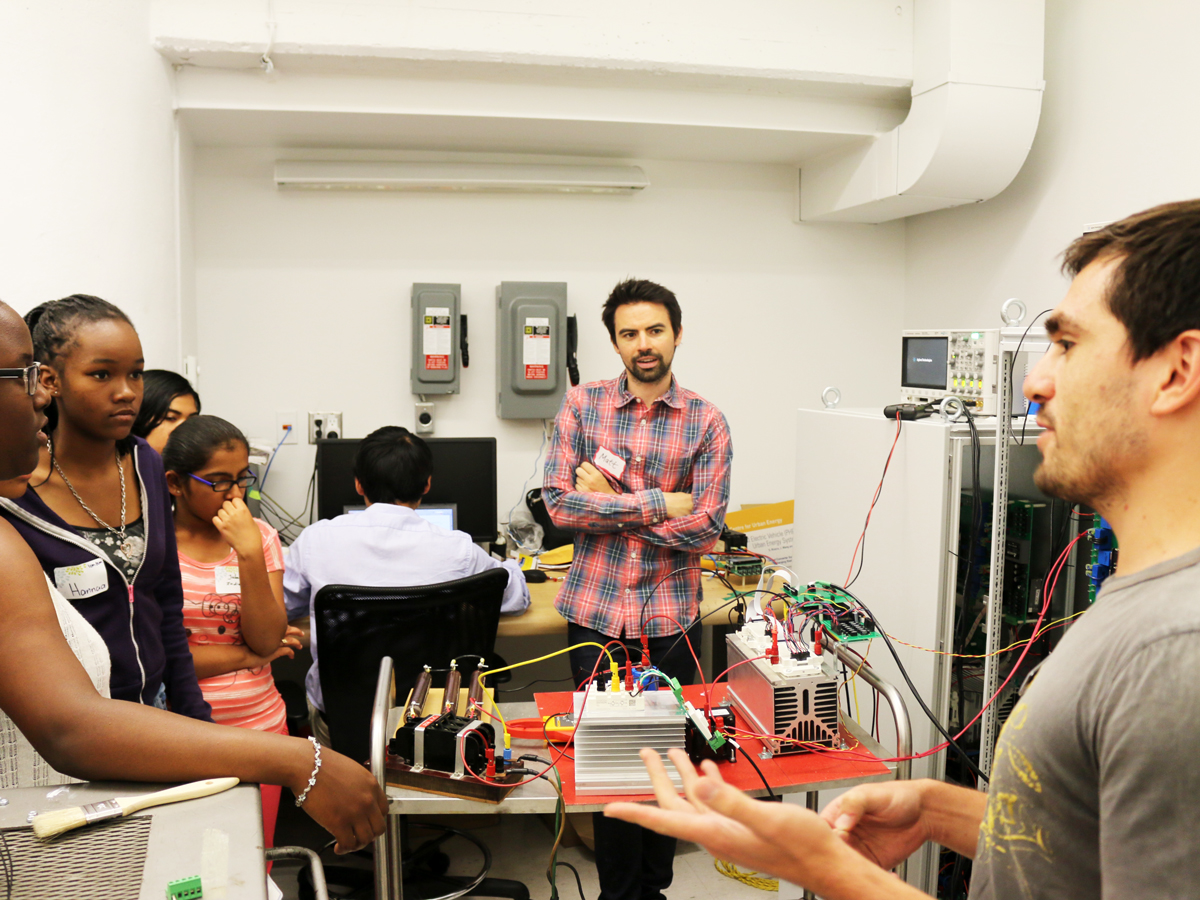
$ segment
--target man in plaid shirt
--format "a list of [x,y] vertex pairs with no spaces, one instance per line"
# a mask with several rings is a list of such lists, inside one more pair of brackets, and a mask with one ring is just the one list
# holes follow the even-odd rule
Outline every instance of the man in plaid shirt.
[[[612,290],[601,315],[626,371],[617,378],[570,389],[557,416],[543,482],[543,496],[554,524],[576,533],[573,565],[555,606],[568,621],[568,644],[619,642],[613,656],[623,664],[628,656],[639,662],[641,648],[647,645],[653,665],[684,683],[693,682],[696,672],[689,642],[699,651],[700,555],[713,547],[723,527],[732,448],[727,422],[719,409],[675,382],[670,367],[682,335],[680,306],[673,293],[652,281],[627,280]],[[596,859],[603,900],[659,900],[671,882],[675,840],[596,813],[594,817]],[[577,687],[590,676],[601,652],[593,646],[571,650],[570,659]]]

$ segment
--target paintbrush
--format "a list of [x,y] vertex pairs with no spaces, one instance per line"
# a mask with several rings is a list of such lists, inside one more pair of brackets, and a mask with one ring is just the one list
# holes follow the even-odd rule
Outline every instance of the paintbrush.
[[35,835],[45,840],[82,826],[110,819],[126,816],[149,807],[207,796],[227,790],[238,784],[240,779],[233,777],[224,777],[184,784],[165,790],[133,797],[120,797],[71,808],[43,813],[33,818],[32,825]]

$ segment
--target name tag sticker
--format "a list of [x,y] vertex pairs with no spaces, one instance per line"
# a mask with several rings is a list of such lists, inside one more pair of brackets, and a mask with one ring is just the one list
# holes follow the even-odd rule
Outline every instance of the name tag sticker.
[[101,559],[93,559],[83,564],[54,568],[55,585],[67,600],[77,600],[101,594],[107,591],[109,586],[106,564]]
[[626,462],[616,455],[601,446],[597,451],[593,461],[596,467],[607,474],[619,480],[623,473],[626,466]]
[[240,582],[240,575],[238,567],[234,566],[218,566],[215,570],[215,593],[223,595],[241,593]]

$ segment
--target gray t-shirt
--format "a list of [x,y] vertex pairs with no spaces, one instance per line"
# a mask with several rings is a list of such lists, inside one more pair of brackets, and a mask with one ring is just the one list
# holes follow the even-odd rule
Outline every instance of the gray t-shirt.
[[1200,549],[1127,577],[1108,579],[1095,605],[1069,629],[1012,712],[998,742],[970,890],[972,900],[1111,898],[1150,900],[1200,897]]

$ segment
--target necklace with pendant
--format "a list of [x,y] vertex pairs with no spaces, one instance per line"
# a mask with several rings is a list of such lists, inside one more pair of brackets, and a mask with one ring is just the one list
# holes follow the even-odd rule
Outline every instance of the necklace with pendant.
[[47,446],[50,452],[51,460],[54,468],[84,511],[97,523],[116,537],[118,553],[128,562],[132,562],[135,558],[139,558],[144,549],[144,540],[137,535],[126,535],[126,484],[124,476],[124,470],[119,451],[117,451],[116,462],[119,476],[121,496],[120,527],[116,529],[103,520],[89,507],[76,490],[54,456],[51,438],[47,438]]

